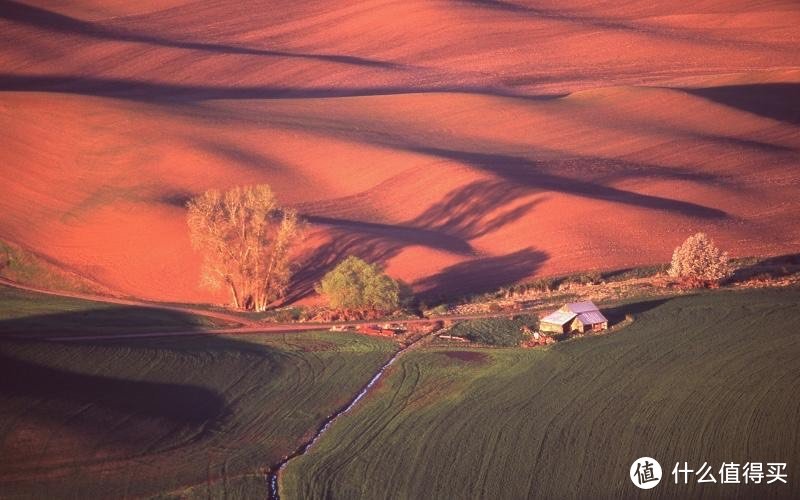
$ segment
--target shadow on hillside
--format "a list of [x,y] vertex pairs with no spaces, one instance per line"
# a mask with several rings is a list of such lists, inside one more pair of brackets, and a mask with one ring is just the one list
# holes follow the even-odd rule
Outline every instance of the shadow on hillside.
[[0,320],[0,335],[80,335],[149,332],[188,331],[201,331],[209,326],[202,317],[186,314],[179,311],[165,309],[131,306],[112,306],[102,308],[47,314],[39,314],[12,319]]
[[452,299],[454,293],[470,293],[477,294],[491,292],[503,286],[533,275],[549,257],[545,252],[529,248],[501,256],[479,258],[449,266],[439,273],[415,282],[414,286],[424,290],[418,294],[418,298],[430,305]]
[[474,255],[475,251],[468,241],[487,234],[519,219],[535,207],[542,200],[534,200],[510,209],[503,208],[508,204],[524,194],[521,190],[501,181],[483,180],[473,182],[453,190],[418,216],[399,224],[385,224],[330,217],[322,215],[306,214],[307,220],[312,223],[330,227],[345,232],[350,232],[392,240],[402,245],[421,246],[463,255]]
[[465,240],[475,239],[486,235],[520,219],[526,215],[545,199],[541,196],[512,208],[505,208],[511,203],[532,193],[523,186],[513,185],[501,180],[479,180],[453,190],[418,216],[408,222],[409,225],[428,228],[456,235]]
[[[485,235],[519,219],[535,207],[539,200],[534,200],[513,208],[504,208],[507,204],[523,194],[519,191],[503,182],[489,180],[474,182],[454,190],[418,216],[401,224],[382,224],[327,217],[320,215],[307,215],[308,221],[329,227],[329,242],[315,249],[302,258],[302,265],[293,278],[292,288],[293,292],[286,300],[287,304],[308,295],[324,274],[349,255],[356,255],[370,262],[383,264],[400,253],[404,248],[418,246],[468,257],[476,255],[470,240]],[[442,282],[454,276],[443,273],[437,278],[431,278],[425,284],[440,291],[451,289],[463,290],[462,284]],[[506,284],[501,281],[509,276],[514,280],[521,279],[520,269],[516,268],[508,272],[485,277],[488,281]],[[469,260],[479,266],[486,266],[485,258]],[[521,259],[526,250],[513,255]],[[539,252],[537,256],[537,260],[547,258]],[[519,263],[514,258],[508,257],[511,263]]]
[[[223,417],[225,402],[218,394],[205,388],[191,385],[128,380],[98,375],[90,375],[38,364],[0,353],[0,393],[5,397],[41,400],[47,403],[38,406],[50,406],[49,403],[62,402],[78,406],[90,405],[108,410],[113,413],[134,415],[168,420],[181,425],[193,426]],[[53,409],[42,415],[58,419],[68,420],[68,415],[60,415]],[[92,363],[87,363],[86,369],[92,370]]]
[[[414,147],[410,149],[418,152],[450,159],[468,164],[507,180],[515,185],[539,190],[561,192],[567,194],[645,208],[682,214],[688,216],[706,219],[726,219],[730,216],[722,210],[694,203],[620,189],[581,178],[566,177],[551,173],[543,164],[524,157],[497,153],[490,154],[431,147]],[[680,179],[707,182],[712,182],[713,177],[703,175],[697,176],[689,172],[672,172],[673,177]],[[662,176],[668,173],[662,171]]]
[[0,18],[53,32],[102,40],[140,43],[163,47],[202,51],[221,54],[231,54],[304,59],[382,69],[403,69],[405,65],[356,56],[335,54],[313,54],[261,49],[218,43],[184,41],[167,39],[149,34],[135,33],[123,28],[105,26],[97,22],[85,21],[38,7],[24,4],[11,0],[0,0]]
[[439,92],[459,92],[511,97],[532,100],[548,100],[560,98],[564,95],[532,95],[507,92],[491,87],[452,85],[411,86],[407,85],[358,87],[325,87],[263,86],[246,85],[232,86],[210,86],[174,83],[156,83],[139,80],[63,75],[31,76],[0,73],[0,91],[52,92],[103,97],[108,97],[163,104],[193,103],[198,101],[223,99],[232,100],[244,99],[323,98],[384,95]]
[[711,45],[760,47],[775,50],[783,47],[791,51],[790,47],[761,42],[726,39],[711,36],[699,30],[695,30],[655,26],[644,23],[609,17],[601,17],[589,15],[581,15],[577,10],[558,10],[526,5],[506,0],[457,0],[463,3],[470,4],[488,9],[519,15],[523,15],[546,20],[578,25],[593,30],[603,30],[624,32],[668,40],[686,41]]
[[[33,340],[0,338],[0,400],[4,401],[3,416],[4,438],[15,432],[25,432],[19,423],[25,421],[45,431],[69,436],[70,446],[75,446],[74,456],[68,456],[71,463],[89,463],[95,459],[93,451],[99,442],[104,442],[113,456],[124,456],[134,450],[155,446],[161,451],[211,438],[221,423],[230,417],[229,403],[210,380],[191,370],[210,366],[198,363],[198,358],[212,364],[231,362],[235,371],[256,361],[269,363],[269,369],[276,373],[282,369],[280,363],[274,362],[274,349],[225,337],[207,335],[154,339],[114,339],[110,333],[107,340]],[[30,324],[76,324],[86,320],[87,314],[63,313],[39,317],[0,321],[0,330],[23,333]],[[20,462],[35,459],[21,452]],[[31,448],[29,453],[41,453],[40,449]],[[162,356],[168,356],[168,362],[159,362]],[[9,470],[15,464],[8,464],[1,470]]]
[[[301,264],[298,270],[293,274],[289,288],[290,291],[281,304],[290,304],[311,294],[315,286],[326,273],[347,257],[351,255],[357,256],[371,263],[385,264],[389,259],[397,255],[404,247],[409,245],[408,238],[404,239],[402,235],[398,238],[390,231],[380,235],[368,232],[360,232],[339,227],[330,230],[328,243],[312,250],[301,258]],[[413,230],[407,229],[406,236],[410,236]]]
[[224,142],[218,139],[215,140],[203,139],[196,137],[190,137],[186,140],[191,140],[194,146],[205,152],[215,156],[227,163],[234,163],[245,168],[260,172],[269,172],[273,173],[286,172],[292,172],[294,167],[271,155],[250,148],[246,148],[239,144],[232,142]]
[[760,84],[725,86],[689,89],[683,89],[688,93],[737,109],[794,125],[800,125],[800,83],[764,83]]
[[669,41],[689,42],[709,46],[726,47],[732,49],[739,49],[743,48],[768,50],[775,52],[783,51],[790,52],[794,50],[791,44],[726,37],[720,29],[713,31],[701,28],[693,28],[689,26],[661,26],[637,19],[633,20],[614,17],[603,17],[595,15],[585,15],[574,9],[563,10],[524,5],[505,0],[459,0],[465,2],[480,5],[485,7],[523,15],[581,26],[593,30],[603,30],[621,32]]
[[609,322],[609,327],[612,327],[623,322],[628,314],[636,316],[651,310],[664,304],[671,300],[671,298],[645,300],[640,302],[631,303],[609,308],[602,308],[602,312]]
[[772,279],[776,279],[800,273],[800,253],[794,253],[760,259],[751,264],[743,266],[735,270],[731,277],[726,281],[733,283],[745,281],[756,278]]
[[[479,145],[473,150],[462,149],[458,143],[449,147],[410,139],[394,134],[390,131],[372,130],[368,127],[346,127],[334,121],[319,123],[290,114],[276,114],[263,118],[271,125],[289,130],[311,130],[340,139],[420,154],[467,165],[485,172],[505,182],[505,190],[509,191],[506,201],[537,192],[554,192],[710,220],[724,220],[732,217],[724,210],[674,198],[647,194],[616,187],[608,184],[633,179],[649,180],[658,179],[700,183],[714,187],[734,190],[740,187],[737,180],[713,173],[630,161],[624,159],[574,155],[556,150],[538,149],[534,154],[523,156],[502,151],[507,145],[489,143]],[[213,119],[229,119],[249,123],[250,117],[243,116],[234,117],[215,114]],[[443,201],[451,208],[457,204],[457,199]],[[457,194],[463,198],[472,194],[465,191]],[[751,143],[748,147],[762,147]],[[777,145],[779,151],[786,150]],[[728,144],[737,141],[733,138]]]
[[[587,172],[599,171],[590,178],[580,172],[573,177],[559,175],[545,162],[537,162],[524,157],[505,154],[489,154],[425,146],[404,145],[389,140],[385,145],[457,161],[492,174],[496,178],[477,181],[452,191],[421,214],[400,224],[384,224],[306,214],[310,221],[331,227],[330,242],[306,256],[292,286],[296,292],[286,300],[290,302],[308,295],[318,280],[338,262],[349,255],[357,255],[371,262],[385,263],[406,247],[421,246],[466,256],[475,254],[470,241],[503,227],[523,217],[536,207],[542,198],[532,200],[512,209],[502,209],[517,200],[529,196],[554,192],[709,220],[726,220],[732,218],[725,211],[691,202],[634,192],[606,185],[603,183],[645,175],[706,183],[722,183],[716,176],[655,167],[651,168],[620,162],[598,161],[598,167],[593,168],[591,158],[573,163]],[[433,290],[434,295],[450,290],[465,290],[464,286],[458,283],[468,272],[459,269],[441,273],[417,284]],[[529,275],[514,271],[509,273],[485,273],[485,283],[478,283],[477,291],[487,291]],[[530,261],[539,261],[548,257],[538,252]],[[487,264],[479,258],[468,262]],[[447,285],[446,280],[456,280]]]
[[786,154],[784,153],[796,154],[797,149],[793,147],[770,143],[762,141],[714,134],[698,134],[691,134],[695,138],[700,141],[705,141],[713,143],[722,147],[747,150],[753,151],[766,154]]
[[464,239],[456,235],[451,235],[435,229],[428,229],[424,227],[407,225],[375,223],[321,216],[310,215],[305,218],[311,223],[334,228],[338,231],[345,232],[353,232],[368,238],[391,240],[399,246],[420,246],[467,255],[473,252],[471,245]]

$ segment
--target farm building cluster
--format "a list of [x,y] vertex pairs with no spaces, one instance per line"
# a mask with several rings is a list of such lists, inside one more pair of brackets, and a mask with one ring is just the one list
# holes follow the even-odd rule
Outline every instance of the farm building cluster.
[[541,319],[539,323],[539,330],[542,332],[561,334],[576,332],[582,333],[605,330],[608,328],[608,321],[595,304],[591,301],[585,301],[565,304],[563,307]]

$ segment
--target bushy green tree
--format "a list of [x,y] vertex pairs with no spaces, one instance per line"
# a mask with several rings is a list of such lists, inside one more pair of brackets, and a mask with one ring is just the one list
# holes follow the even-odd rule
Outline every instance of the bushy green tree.
[[370,264],[355,256],[350,256],[340,263],[332,270],[326,274],[316,288],[319,293],[326,297],[332,308],[346,310],[367,310],[390,311],[400,308],[402,292],[400,283],[385,274],[378,264]]

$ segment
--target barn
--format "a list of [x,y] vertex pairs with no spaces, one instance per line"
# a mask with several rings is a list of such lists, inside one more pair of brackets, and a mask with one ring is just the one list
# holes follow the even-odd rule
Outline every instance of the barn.
[[565,333],[576,331],[583,333],[591,331],[600,331],[608,328],[608,321],[602,314],[597,306],[591,301],[584,301],[566,304],[556,311],[546,316],[540,320],[539,330],[543,332]]
[[541,319],[539,323],[539,330],[542,332],[548,332],[562,334],[570,331],[572,322],[577,316],[575,313],[558,310]]

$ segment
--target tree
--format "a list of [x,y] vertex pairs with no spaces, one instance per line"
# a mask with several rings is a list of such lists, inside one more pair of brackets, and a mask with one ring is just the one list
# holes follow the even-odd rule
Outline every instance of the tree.
[[377,264],[370,264],[355,256],[349,256],[332,270],[326,274],[316,288],[318,292],[327,298],[331,307],[335,309],[351,310],[393,311],[400,306],[402,296],[400,283],[385,274]]
[[203,253],[202,282],[214,289],[225,285],[230,291],[233,303],[237,308],[264,311],[270,303],[285,295],[291,274],[290,251],[302,231],[300,219],[293,210],[280,208],[269,186],[263,185],[235,187],[226,191],[209,190],[189,201],[187,219],[193,247]]
[[705,283],[717,283],[731,274],[728,253],[720,251],[706,234],[701,232],[689,237],[682,245],[675,249],[668,273],[671,277],[679,278],[697,285]]

